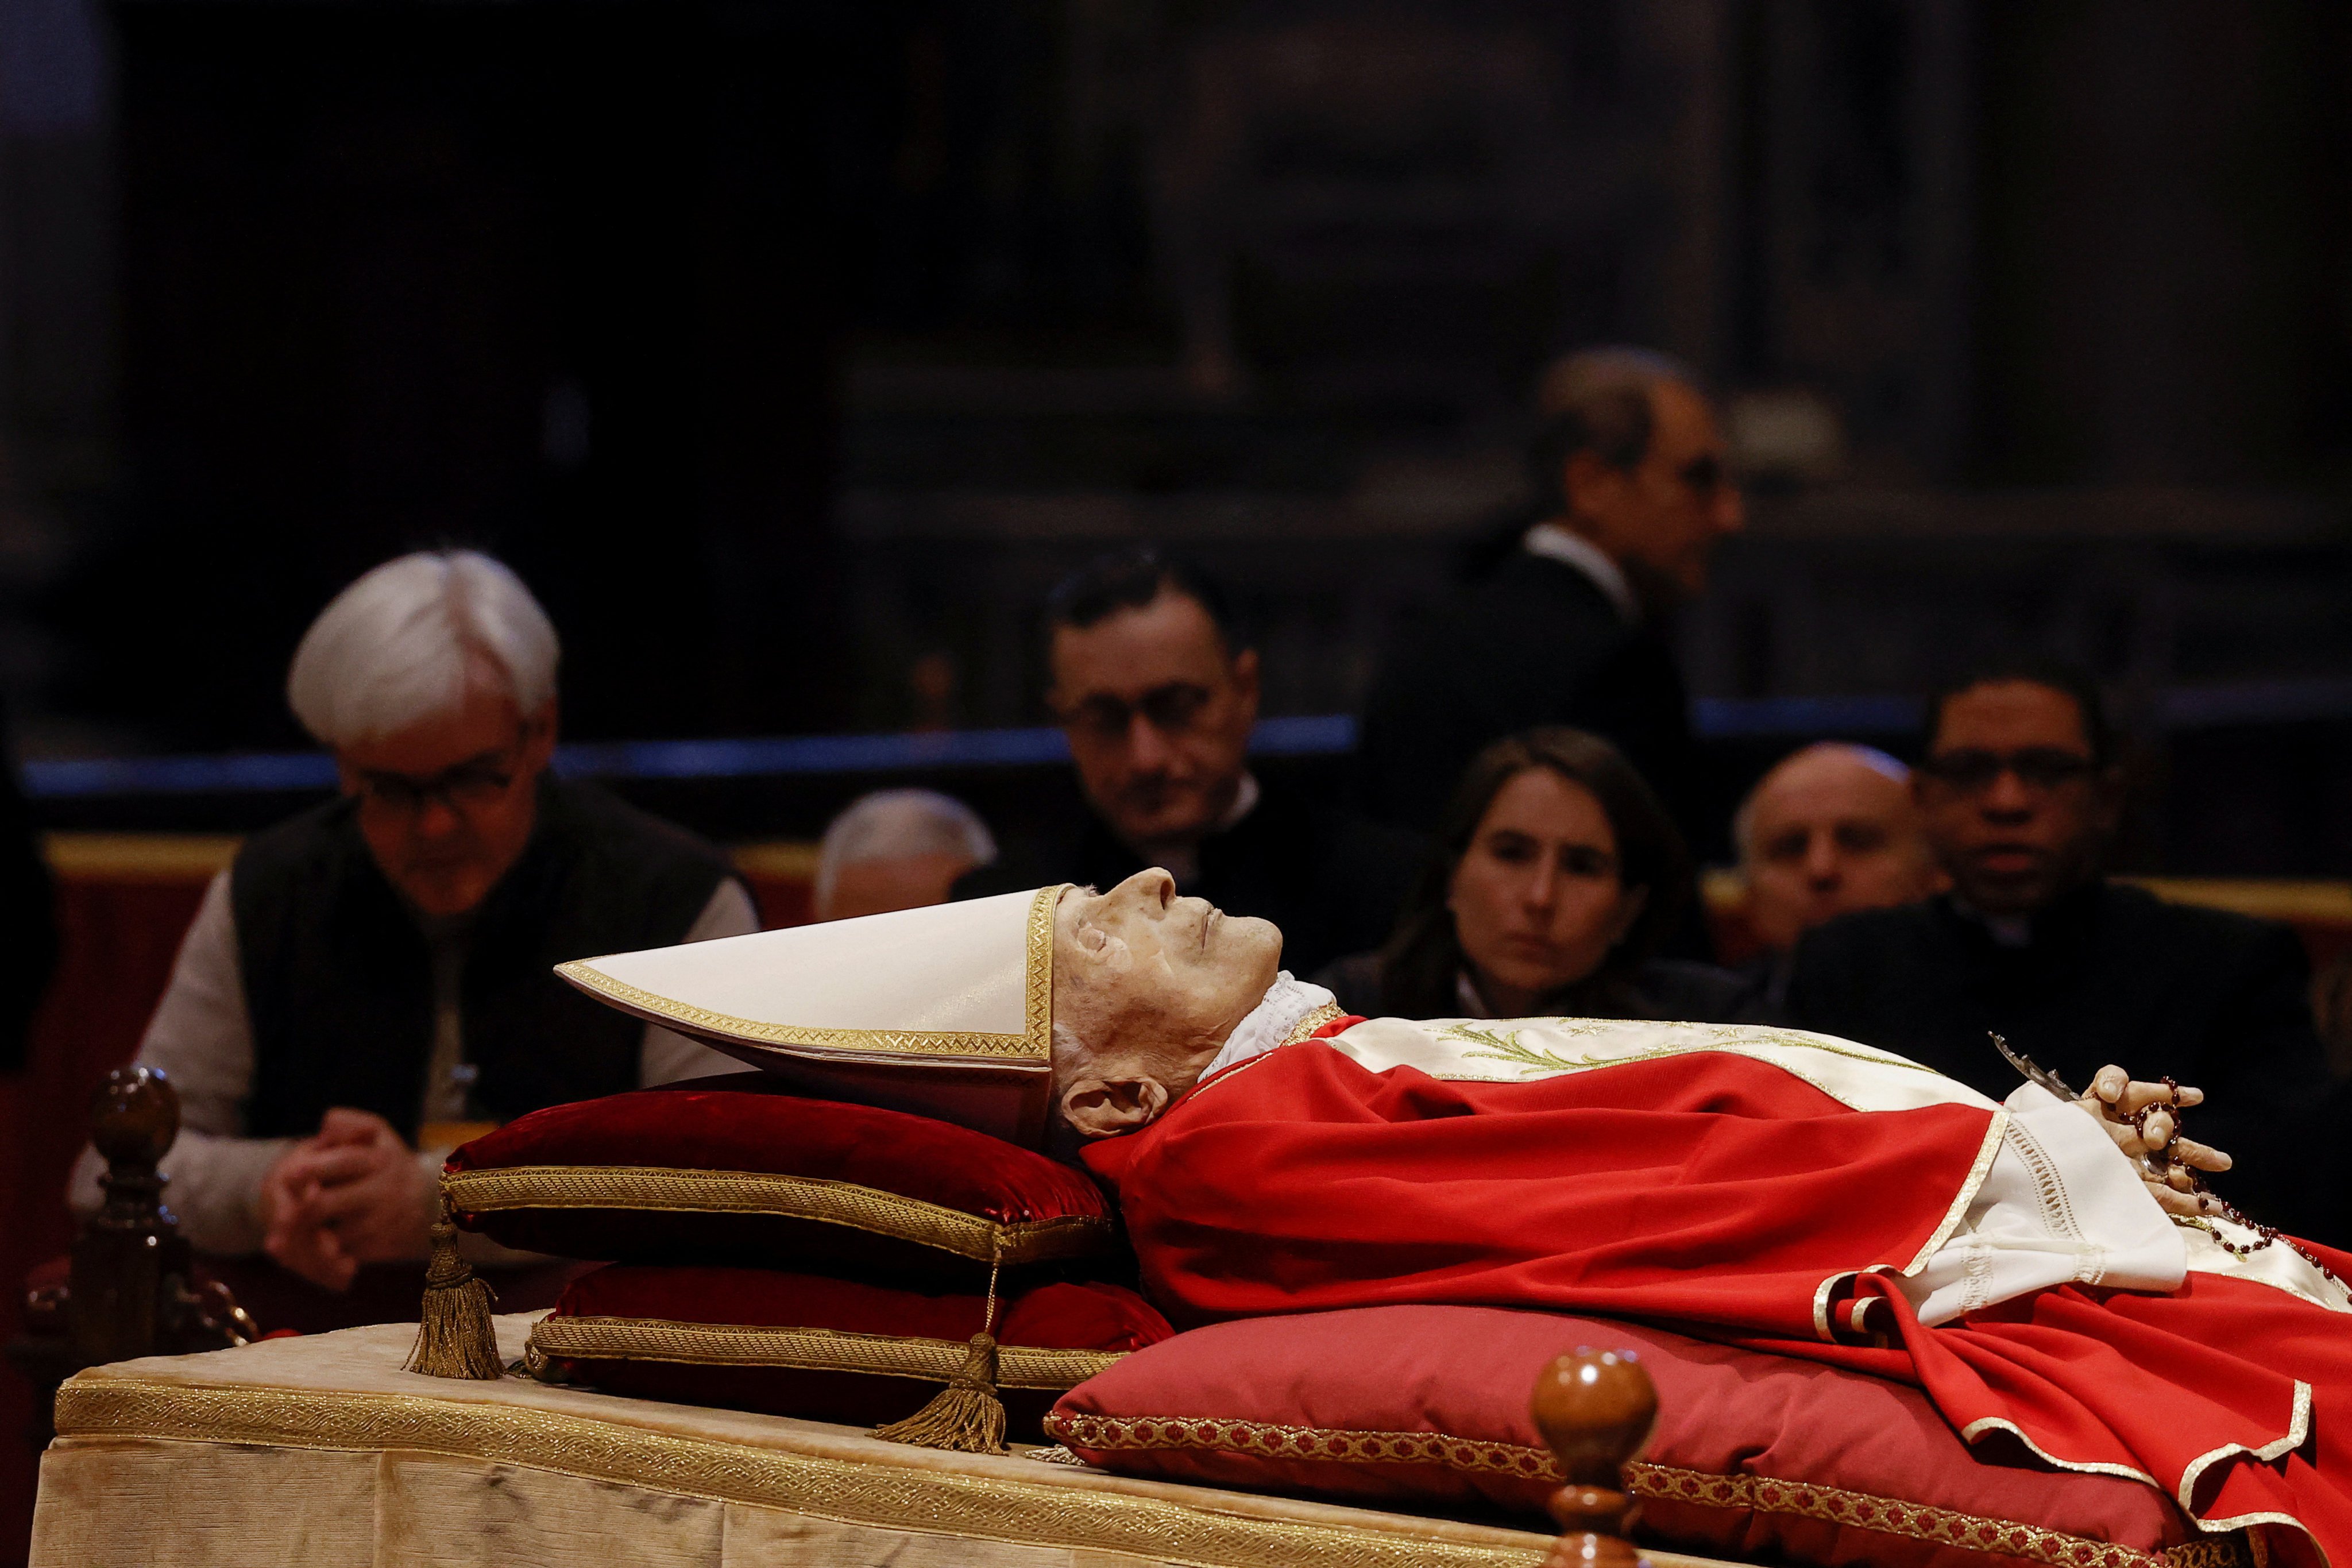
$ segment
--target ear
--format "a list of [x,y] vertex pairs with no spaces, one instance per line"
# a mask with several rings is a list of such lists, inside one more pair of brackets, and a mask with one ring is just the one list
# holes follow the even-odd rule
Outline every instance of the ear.
[[1233,658],[1231,667],[1234,689],[1246,700],[1254,714],[1260,694],[1260,658],[1255,648],[1245,648]]
[[1569,456],[1562,468],[1561,489],[1570,515],[1589,517],[1610,510],[1612,502],[1627,483],[1627,476],[1591,450],[1582,450]]
[[1150,1123],[1165,1110],[1171,1099],[1166,1089],[1156,1079],[1146,1077],[1113,1079],[1088,1078],[1078,1080],[1063,1092],[1060,1102],[1064,1119],[1084,1137],[1097,1138],[1135,1130]]

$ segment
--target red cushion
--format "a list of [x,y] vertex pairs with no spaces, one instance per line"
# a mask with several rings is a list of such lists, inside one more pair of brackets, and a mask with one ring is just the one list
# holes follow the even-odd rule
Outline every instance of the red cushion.
[[1101,1192],[1085,1173],[995,1138],[918,1115],[782,1093],[766,1075],[751,1071],[552,1107],[525,1116],[455,1151],[444,1170],[457,1223],[515,1247],[572,1258],[643,1261],[775,1262],[938,1285],[982,1282],[992,1256],[1012,1266],[1084,1256],[1114,1245],[1113,1219]]
[[1120,1362],[1062,1398],[1045,1428],[1090,1463],[1126,1474],[1389,1500],[1483,1501],[1535,1511],[1560,1482],[1528,1408],[1536,1373],[1556,1355],[1583,1347],[1636,1352],[1659,1390],[1660,1425],[1629,1479],[1643,1502],[1639,1532],[1652,1542],[1690,1550],[1831,1565],[1866,1563],[1884,1568],[1984,1568],[1991,1561],[2105,1568],[2149,1568],[2144,1557],[2200,1536],[2154,1488],[2121,1477],[2052,1470],[1998,1434],[1970,1451],[1917,1389],[1871,1376],[1616,1321],[1480,1308],[1386,1307],[1234,1321],[1189,1331]]
[[[533,1333],[532,1345],[555,1377],[641,1396],[865,1425],[894,1421],[920,1408],[962,1363],[988,1310],[982,1295],[934,1295],[845,1280],[747,1268],[614,1265],[579,1278]],[[1134,1292],[1108,1283],[1055,1282],[1008,1295],[998,1303],[999,1386],[1017,1430],[1033,1434],[1055,1394],[1173,1331],[1163,1318]]]

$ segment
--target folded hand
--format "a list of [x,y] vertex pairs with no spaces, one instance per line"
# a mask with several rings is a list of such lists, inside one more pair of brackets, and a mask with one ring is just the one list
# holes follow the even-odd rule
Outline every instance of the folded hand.
[[347,1289],[360,1264],[424,1257],[434,1201],[430,1179],[400,1135],[379,1116],[345,1108],[330,1110],[319,1134],[297,1144],[277,1162],[264,1180],[260,1204],[267,1253],[289,1269],[330,1289]]
[[2133,1080],[2122,1067],[2111,1065],[2102,1068],[2076,1103],[2095,1118],[2124,1153],[2134,1161],[2144,1183],[2168,1214],[2193,1215],[2212,1210],[2214,1201],[2198,1189],[2197,1173],[2224,1172],[2232,1166],[2231,1155],[2179,1134],[2180,1112],[2203,1102],[2202,1091],[2196,1088]]

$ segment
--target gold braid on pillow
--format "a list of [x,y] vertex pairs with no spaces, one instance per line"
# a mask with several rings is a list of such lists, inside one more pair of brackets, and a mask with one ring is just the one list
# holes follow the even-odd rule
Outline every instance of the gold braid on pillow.
[[[533,1327],[526,1360],[646,1361],[709,1365],[761,1366],[889,1375],[947,1383],[971,1352],[968,1342],[824,1330],[688,1323],[649,1319],[607,1317],[548,1317]],[[999,1346],[996,1382],[1004,1386],[1065,1392],[1122,1359],[1123,1352]]]
[[830,1224],[923,1245],[978,1261],[1013,1266],[1080,1257],[1097,1250],[1113,1232],[1108,1217],[1081,1215],[1008,1224],[852,1183],[783,1174],[651,1167],[536,1165],[449,1172],[442,1179],[452,1208],[469,1215],[503,1210],[587,1209],[770,1215]]

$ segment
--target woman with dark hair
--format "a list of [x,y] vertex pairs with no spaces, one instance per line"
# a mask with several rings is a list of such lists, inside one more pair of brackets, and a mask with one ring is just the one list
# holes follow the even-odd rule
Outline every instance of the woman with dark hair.
[[1616,747],[1583,731],[1547,726],[1494,742],[1473,759],[1440,824],[1439,854],[1424,870],[1386,948],[1338,961],[1316,977],[1349,1012],[1408,1017],[1565,1016],[1725,1022],[1746,1016],[1749,986],[1714,966],[1654,956],[1682,915],[1690,877],[1685,845],[1654,795]]

